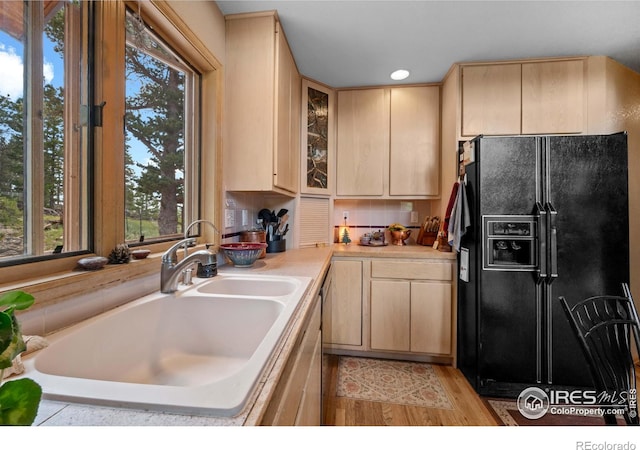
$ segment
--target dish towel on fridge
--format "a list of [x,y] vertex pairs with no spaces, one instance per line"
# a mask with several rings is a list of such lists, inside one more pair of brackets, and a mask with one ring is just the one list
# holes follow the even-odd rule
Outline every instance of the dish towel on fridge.
[[471,225],[469,209],[466,192],[466,186],[461,182],[457,190],[457,195],[452,208],[450,221],[448,228],[448,243],[452,246],[455,251],[460,252],[460,242],[462,237],[466,232],[467,228]]
[[443,231],[444,229],[448,232],[451,215],[455,201],[457,197],[457,193],[459,188],[459,182],[455,182],[452,189],[445,214]]

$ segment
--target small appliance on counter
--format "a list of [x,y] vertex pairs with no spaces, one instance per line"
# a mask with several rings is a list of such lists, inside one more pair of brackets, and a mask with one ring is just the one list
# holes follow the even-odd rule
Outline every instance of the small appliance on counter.
[[375,231],[377,232],[366,233],[361,237],[360,241],[360,245],[367,246],[386,246],[387,244],[385,241],[385,234],[382,230]]

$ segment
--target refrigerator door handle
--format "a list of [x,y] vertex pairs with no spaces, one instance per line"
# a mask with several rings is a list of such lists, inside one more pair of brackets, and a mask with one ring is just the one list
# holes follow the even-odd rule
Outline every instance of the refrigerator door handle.
[[549,262],[548,260],[549,274],[547,281],[550,285],[558,276],[558,260],[557,237],[557,227],[556,223],[557,219],[557,212],[551,203],[547,201],[545,208],[547,215],[548,224],[547,231],[548,235],[547,240],[549,247],[548,254]]
[[547,277],[547,220],[547,212],[540,202],[536,202],[534,209],[537,225],[537,236],[538,246],[537,253],[538,267],[536,271],[537,273],[537,284],[548,278]]

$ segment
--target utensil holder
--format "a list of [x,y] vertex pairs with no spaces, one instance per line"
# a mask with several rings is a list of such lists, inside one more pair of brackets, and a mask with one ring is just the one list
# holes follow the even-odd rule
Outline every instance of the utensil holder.
[[286,249],[286,239],[283,239],[279,240],[274,240],[267,243],[266,253],[273,253],[284,252]]

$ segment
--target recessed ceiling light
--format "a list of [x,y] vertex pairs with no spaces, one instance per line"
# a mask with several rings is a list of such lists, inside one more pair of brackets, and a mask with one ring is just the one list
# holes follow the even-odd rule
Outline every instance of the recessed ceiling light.
[[406,79],[409,75],[411,73],[407,70],[403,69],[399,69],[399,70],[394,71],[390,76],[392,79],[397,81]]

